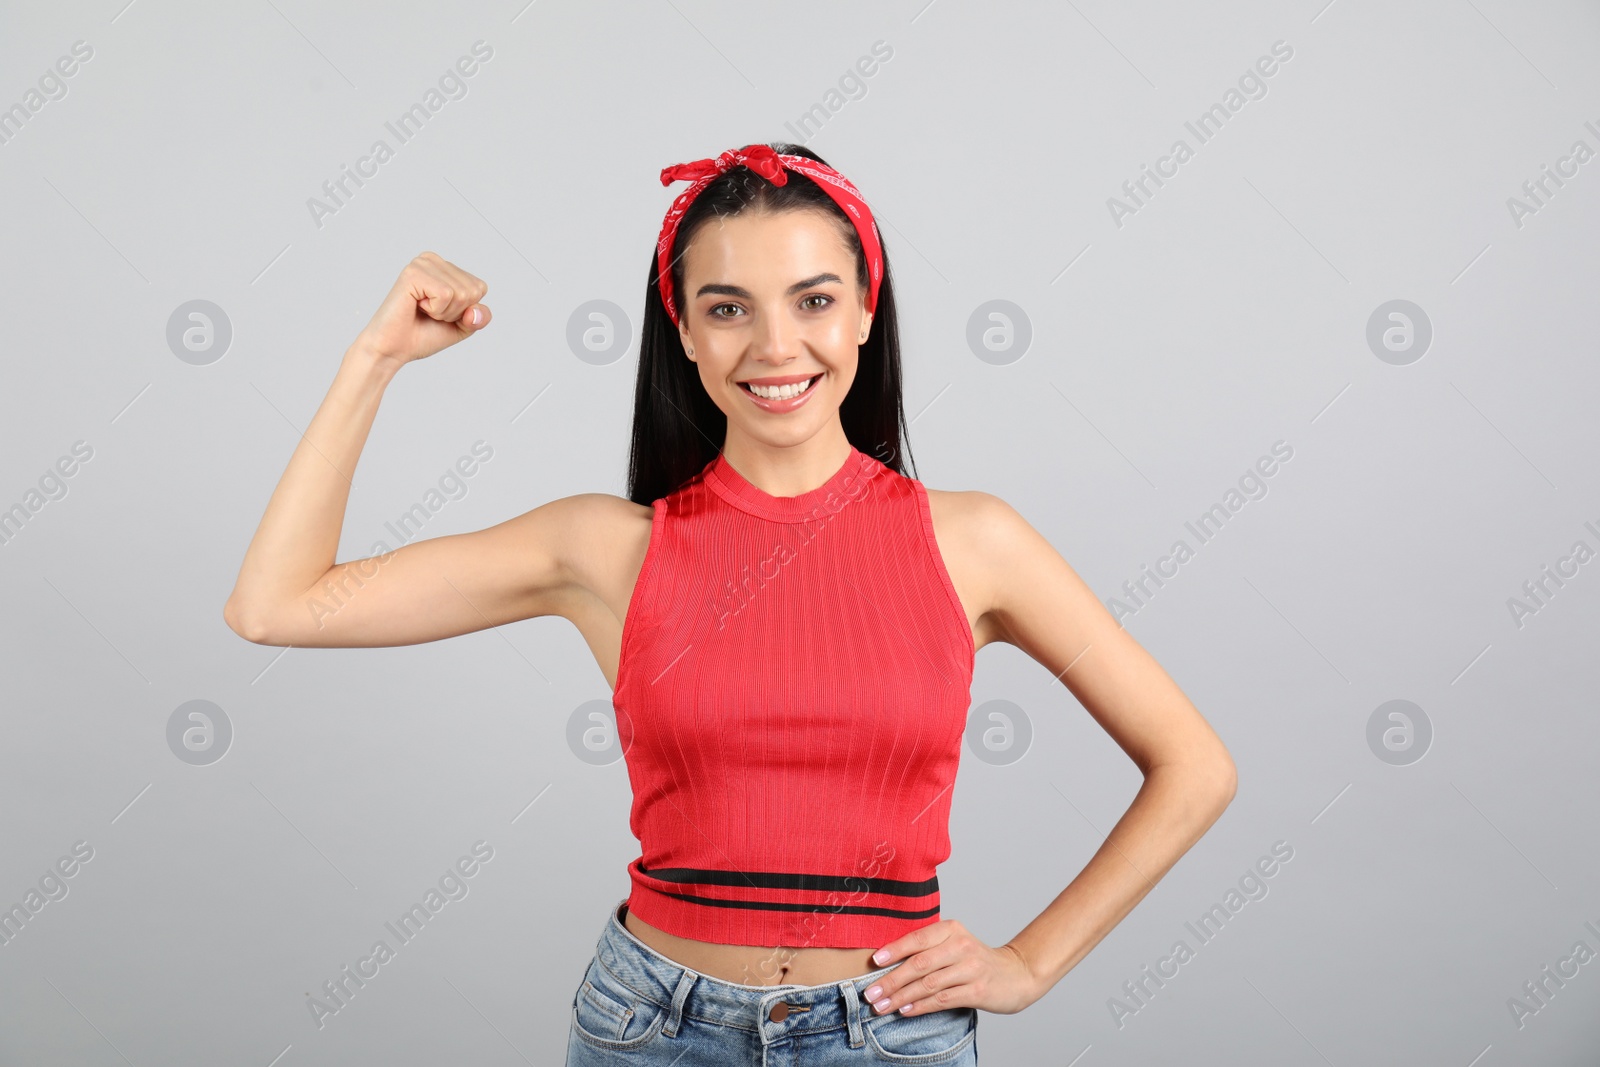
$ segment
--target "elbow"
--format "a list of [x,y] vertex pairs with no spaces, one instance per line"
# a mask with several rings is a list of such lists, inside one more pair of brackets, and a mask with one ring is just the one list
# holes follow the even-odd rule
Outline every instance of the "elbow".
[[1213,762],[1210,776],[1217,814],[1219,815],[1230,805],[1237,793],[1237,772],[1235,764],[1227,750],[1223,748]]
[[1237,789],[1237,774],[1236,767],[1230,756],[1224,755],[1218,791],[1221,804],[1224,808],[1230,804],[1236,795]]
[[259,613],[250,610],[234,596],[230,596],[224,605],[223,616],[225,624],[237,635],[253,643],[268,645],[272,644],[271,636]]
[[1218,746],[1213,753],[1156,765],[1155,769],[1178,776],[1187,795],[1191,797],[1197,808],[1211,812],[1213,821],[1232,803],[1237,791],[1237,771],[1234,761],[1224,747]]

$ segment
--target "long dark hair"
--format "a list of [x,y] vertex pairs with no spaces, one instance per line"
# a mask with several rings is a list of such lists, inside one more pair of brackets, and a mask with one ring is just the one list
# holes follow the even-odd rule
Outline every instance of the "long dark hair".
[[[661,299],[656,249],[652,246],[641,334],[628,473],[629,500],[648,505],[683,485],[720,453],[725,440],[727,419],[705,390]],[[883,272],[869,336],[859,349],[858,371],[840,407],[841,424],[850,444],[904,476],[910,456],[902,399],[898,326],[887,249],[883,250]],[[680,223],[668,260],[680,309],[686,305],[681,250],[687,248],[698,228],[710,219],[736,216],[748,209],[767,212],[815,210],[834,216],[855,258],[860,292],[868,292],[867,264],[854,225],[832,199],[809,177],[786,169],[787,182],[779,187],[740,164],[719,175],[696,197]],[[781,142],[769,145],[777,152],[827,163],[807,147]]]

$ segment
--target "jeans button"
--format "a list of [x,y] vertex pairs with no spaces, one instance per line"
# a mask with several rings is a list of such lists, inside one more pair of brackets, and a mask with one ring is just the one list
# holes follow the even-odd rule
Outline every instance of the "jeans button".
[[789,1012],[789,1005],[785,1002],[779,1001],[773,1005],[769,1013],[769,1019],[774,1022],[781,1022],[786,1018]]

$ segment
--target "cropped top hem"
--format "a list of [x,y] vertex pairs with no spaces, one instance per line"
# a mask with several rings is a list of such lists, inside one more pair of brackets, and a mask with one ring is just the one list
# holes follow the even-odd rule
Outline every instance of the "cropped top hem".
[[834,893],[835,903],[826,903],[827,894],[816,894],[817,904],[782,903],[787,909],[781,922],[775,923],[769,915],[758,915],[755,908],[769,911],[777,905],[773,901],[754,899],[757,894],[688,900],[681,895],[656,889],[635,878],[628,897],[628,911],[654,927],[675,936],[718,944],[800,948],[868,948],[874,950],[920,927],[940,921],[937,889],[930,898],[898,903],[889,908],[849,903],[856,893]]

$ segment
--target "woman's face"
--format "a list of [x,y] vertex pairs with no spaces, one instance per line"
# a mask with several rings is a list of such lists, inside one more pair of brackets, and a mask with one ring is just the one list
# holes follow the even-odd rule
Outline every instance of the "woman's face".
[[[845,246],[837,221],[818,211],[802,210],[714,219],[699,227],[683,257],[683,288],[680,297],[680,336],[709,395],[729,419],[729,433],[743,432],[775,446],[804,442],[834,419],[857,371],[859,345],[866,339],[871,320],[857,283],[854,257]],[[745,383],[767,381],[810,383],[798,397],[769,399],[755,395]]]

